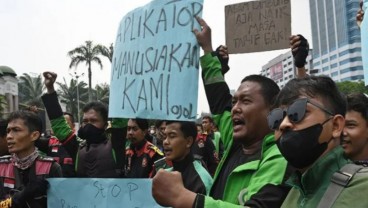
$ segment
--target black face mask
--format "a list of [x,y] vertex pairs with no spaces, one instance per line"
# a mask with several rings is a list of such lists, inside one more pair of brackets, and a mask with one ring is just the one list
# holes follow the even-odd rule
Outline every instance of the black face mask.
[[279,149],[282,154],[289,163],[294,167],[300,169],[307,167],[314,163],[322,154],[327,148],[327,142],[320,144],[318,141],[320,135],[323,129],[323,124],[317,124],[302,130],[296,131],[288,131],[284,132],[280,138],[276,142]]
[[78,136],[81,138],[86,140],[87,144],[94,144],[99,143],[105,140],[106,139],[104,131],[106,130],[98,128],[93,125],[88,123],[83,127],[81,127],[78,131]]

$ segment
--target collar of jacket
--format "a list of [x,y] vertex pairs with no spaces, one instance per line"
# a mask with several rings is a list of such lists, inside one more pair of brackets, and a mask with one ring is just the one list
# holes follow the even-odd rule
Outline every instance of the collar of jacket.
[[311,194],[315,194],[316,190],[326,190],[328,186],[333,173],[339,170],[346,164],[350,161],[344,157],[342,147],[338,146],[318,159],[313,165],[302,174],[298,171],[294,172],[291,176],[286,183],[298,189],[304,197],[305,197]]
[[176,171],[182,172],[187,168],[189,164],[193,163],[194,160],[192,155],[190,152],[183,160],[175,162],[174,161],[172,162],[173,166],[173,169]]

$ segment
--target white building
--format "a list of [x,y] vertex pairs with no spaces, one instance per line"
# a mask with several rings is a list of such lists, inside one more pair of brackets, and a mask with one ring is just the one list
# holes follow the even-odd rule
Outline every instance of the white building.
[[364,79],[361,52],[361,42],[360,31],[356,23],[356,13],[359,7],[359,0],[309,0],[310,2],[311,21],[313,53],[313,69],[319,69],[319,74],[323,74],[329,76],[335,81],[358,81]]
[[[289,50],[289,51],[276,57],[268,62],[266,65],[262,66],[262,68],[261,75],[265,76],[274,80],[279,86],[281,88],[291,79],[295,78],[296,76],[296,70],[291,50]],[[307,63],[305,66],[306,69],[308,74],[314,74],[308,69],[311,69],[312,59],[312,51],[310,48],[309,54],[307,58]]]

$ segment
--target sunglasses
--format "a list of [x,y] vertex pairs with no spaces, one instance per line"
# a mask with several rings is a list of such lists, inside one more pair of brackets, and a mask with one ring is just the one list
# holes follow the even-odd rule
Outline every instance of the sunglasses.
[[302,99],[298,99],[285,109],[277,108],[273,110],[269,113],[267,118],[268,122],[269,128],[273,130],[277,130],[285,117],[286,116],[288,116],[289,120],[294,124],[299,122],[302,121],[306,113],[307,105],[307,103],[309,103],[326,113],[333,116],[334,114],[322,106],[318,104],[313,102],[307,98],[300,98]]

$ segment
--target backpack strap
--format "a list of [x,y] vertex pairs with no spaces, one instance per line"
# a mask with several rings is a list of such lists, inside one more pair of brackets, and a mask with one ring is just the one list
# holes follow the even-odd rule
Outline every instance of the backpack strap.
[[331,182],[319,203],[318,208],[328,208],[332,207],[332,206],[344,188],[348,186],[351,180],[357,172],[363,168],[364,168],[364,166],[358,165],[351,163],[343,166],[340,170],[336,172],[332,175]]

